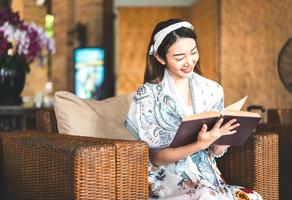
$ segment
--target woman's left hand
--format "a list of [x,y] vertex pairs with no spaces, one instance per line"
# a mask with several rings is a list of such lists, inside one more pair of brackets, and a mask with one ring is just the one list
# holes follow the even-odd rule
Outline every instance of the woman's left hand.
[[[234,134],[234,129],[240,125],[239,123],[235,123],[236,121],[237,120],[233,119],[229,121],[224,125],[220,127],[220,130],[222,135],[227,135]],[[224,151],[226,151],[227,148],[231,146],[229,145],[220,145],[214,144],[212,149],[213,153],[217,155],[221,155]]]

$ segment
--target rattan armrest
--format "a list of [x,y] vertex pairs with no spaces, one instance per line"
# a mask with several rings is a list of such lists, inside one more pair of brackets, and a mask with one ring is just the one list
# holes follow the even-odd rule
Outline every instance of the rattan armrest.
[[279,167],[280,189],[280,199],[292,199],[292,184],[291,180],[292,174],[291,167],[292,169],[292,159],[291,155],[292,149],[292,124],[272,124],[268,123],[270,124],[260,124],[258,125],[256,130],[258,131],[267,132],[274,132],[278,133],[279,137]]
[[57,122],[55,114],[53,109],[39,109],[36,113],[36,128],[37,130],[52,133],[58,133]]
[[279,199],[279,173],[278,140],[278,134],[274,133],[264,133],[254,132],[246,143],[246,144],[240,147],[231,147],[225,156],[218,160],[218,165],[227,183],[235,185],[239,185],[254,189],[262,195],[263,199]]
[[26,137],[3,137],[4,163],[5,183],[9,199],[24,199],[29,197],[31,199],[91,199],[148,199],[148,181],[147,177],[148,157],[148,147],[144,142],[136,141],[111,140],[54,134]]
[[37,132],[29,130],[15,130],[17,131],[1,132],[0,133],[0,195],[1,199],[5,199],[6,192],[5,190],[6,186],[4,183],[4,165],[3,167],[4,159],[4,155],[3,144],[2,139],[5,137],[20,137],[18,136],[26,137],[30,137],[33,135],[46,134],[48,133],[41,132]]

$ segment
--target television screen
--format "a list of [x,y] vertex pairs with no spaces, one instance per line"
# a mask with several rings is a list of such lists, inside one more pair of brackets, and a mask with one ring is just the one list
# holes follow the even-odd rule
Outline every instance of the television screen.
[[85,99],[101,99],[103,95],[104,82],[105,76],[105,63],[104,65],[105,54],[104,49],[100,47],[92,47],[90,48],[76,48],[74,51],[74,93],[78,96]]

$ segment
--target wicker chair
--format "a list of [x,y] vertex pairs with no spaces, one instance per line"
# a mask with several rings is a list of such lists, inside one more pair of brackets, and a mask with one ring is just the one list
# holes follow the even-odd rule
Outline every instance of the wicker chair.
[[277,132],[279,135],[279,185],[280,199],[287,200],[291,200],[292,198],[292,184],[291,180],[292,174],[291,170],[292,166],[292,158],[290,154],[292,151],[292,124],[280,124],[274,123],[268,124],[264,123],[266,124],[259,124],[256,129],[257,131],[272,132]]
[[4,180],[7,199],[38,199],[40,200],[51,199],[69,200],[78,199],[147,199],[148,195],[147,184],[147,168],[148,156],[147,146],[144,142],[110,140],[93,138],[44,133],[35,131],[24,134],[17,134],[2,137],[2,145],[4,152]]
[[[62,135],[57,133],[56,119],[53,110],[42,110],[37,113],[37,123],[38,131],[30,131],[23,133],[12,134],[3,136],[1,142],[4,155],[4,159],[1,159],[3,164],[5,175],[5,183],[8,199],[122,199],[148,199],[148,184],[147,175],[148,151],[147,146],[144,142],[136,141],[124,141]],[[279,199],[278,166],[278,135],[275,133],[254,133],[243,147],[232,147],[228,154],[219,160],[219,166],[225,177],[229,183],[234,183],[254,189],[260,193],[264,199],[271,200],[275,200]]]
[[270,124],[292,124],[292,109],[288,109],[289,108],[285,109],[268,109],[267,112],[267,123]]

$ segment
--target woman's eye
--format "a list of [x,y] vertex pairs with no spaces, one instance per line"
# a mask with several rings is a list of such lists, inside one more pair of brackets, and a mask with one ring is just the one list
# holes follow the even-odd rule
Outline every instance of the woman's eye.
[[197,54],[197,51],[193,52],[190,54],[194,55]]
[[176,58],[176,61],[181,61],[185,58]]

